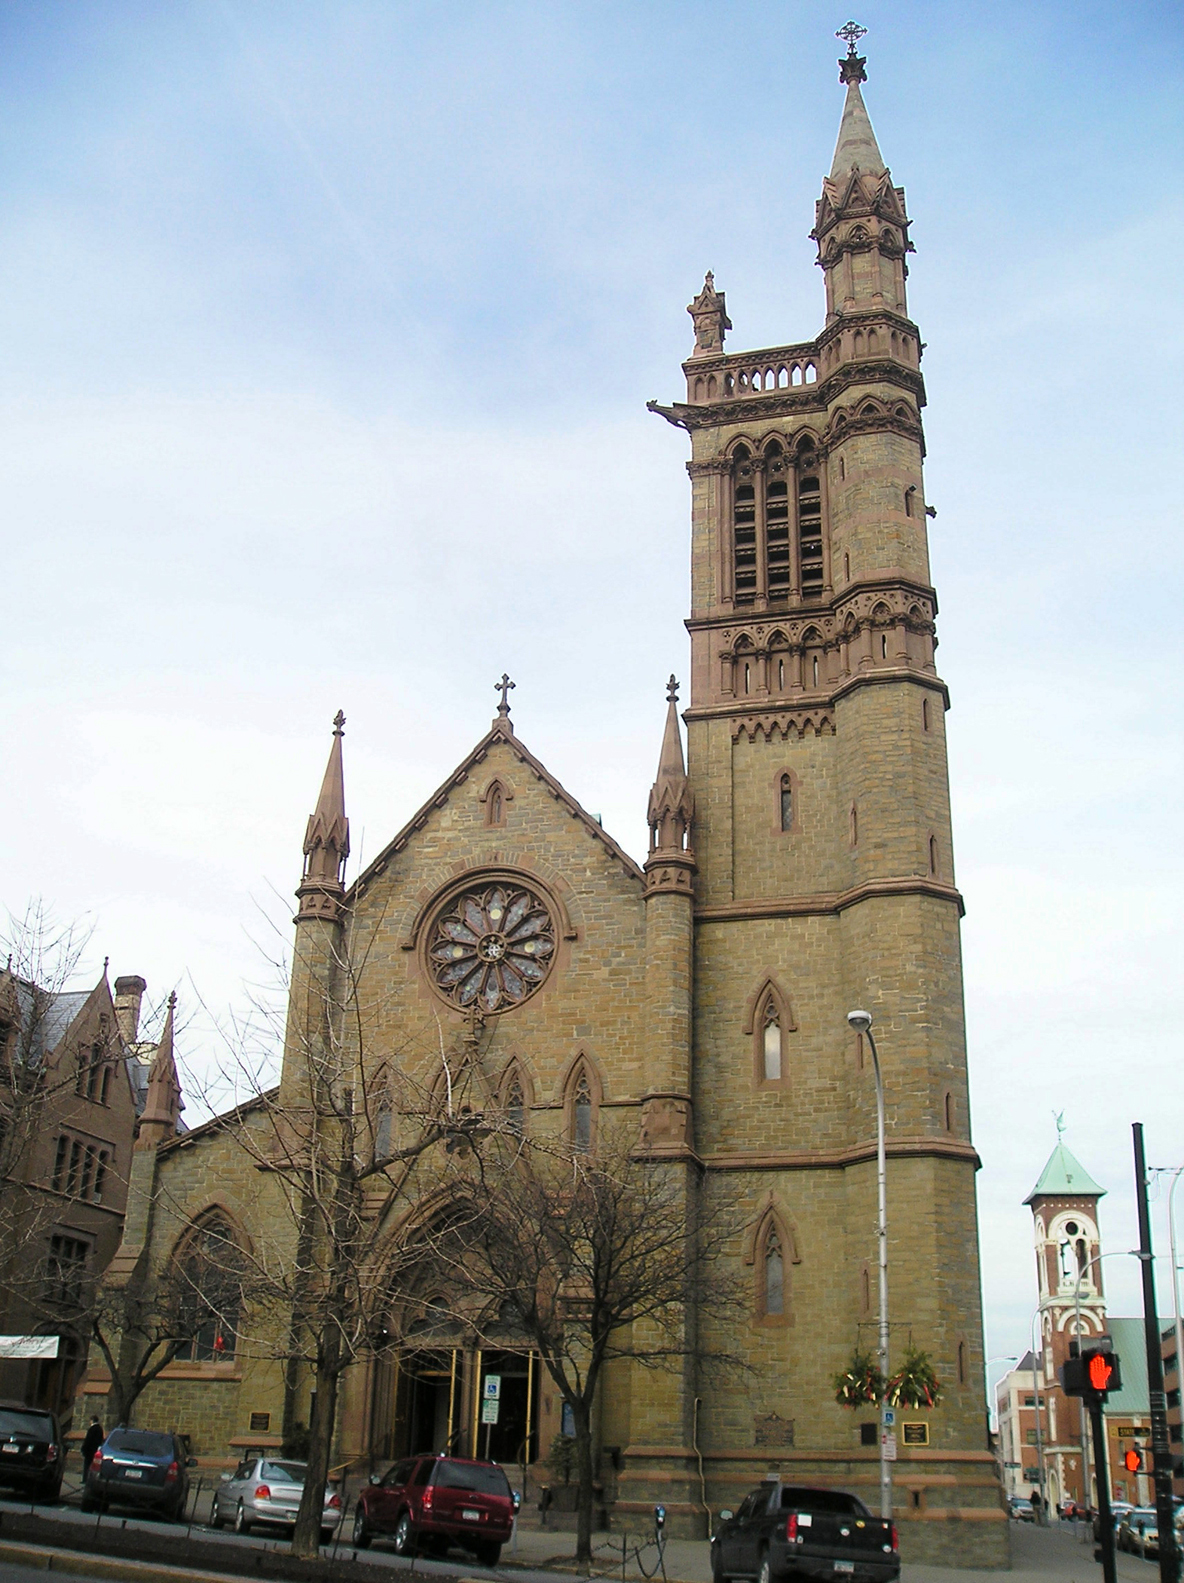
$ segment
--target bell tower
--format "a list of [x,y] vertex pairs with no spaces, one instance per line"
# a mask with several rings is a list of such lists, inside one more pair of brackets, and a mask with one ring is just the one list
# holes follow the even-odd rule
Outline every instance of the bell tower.
[[825,323],[815,338],[747,352],[724,350],[732,319],[711,273],[690,306],[695,346],[684,365],[686,400],[653,409],[690,436],[692,596],[686,787],[694,809],[694,1031],[691,1084],[695,1152],[749,1202],[752,1219],[745,1253],[753,1288],[752,1362],[765,1381],[761,1409],[743,1422],[710,1382],[703,1386],[703,1428],[723,1478],[744,1450],[758,1479],[771,1456],[787,1478],[849,1478],[874,1504],[879,1438],[836,1403],[833,1378],[874,1333],[876,1108],[870,1054],[845,1022],[852,1005],[871,1010],[886,1085],[891,1361],[898,1366],[907,1343],[928,1354],[942,1386],[942,1403],[923,1418],[926,1452],[901,1483],[909,1453],[900,1445],[896,1515],[913,1530],[906,1553],[915,1560],[999,1565],[1008,1543],[986,1441],[975,1185],[978,1158],[970,1137],[959,928],[963,902],[955,889],[944,726],[949,697],[935,666],[937,597],[930,580],[924,483],[922,340],[906,306],[910,219],[878,145],[862,94],[867,62],[854,48],[863,31],[849,23],[838,76],[846,94],[835,151],[812,226],[825,286]]

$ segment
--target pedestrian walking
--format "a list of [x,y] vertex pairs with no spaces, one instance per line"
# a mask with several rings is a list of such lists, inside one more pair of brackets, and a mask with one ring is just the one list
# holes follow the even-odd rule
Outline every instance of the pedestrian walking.
[[92,1415],[91,1420],[83,1439],[81,1449],[83,1465],[83,1479],[85,1480],[94,1457],[105,1438],[105,1433],[101,1421],[97,1415]]

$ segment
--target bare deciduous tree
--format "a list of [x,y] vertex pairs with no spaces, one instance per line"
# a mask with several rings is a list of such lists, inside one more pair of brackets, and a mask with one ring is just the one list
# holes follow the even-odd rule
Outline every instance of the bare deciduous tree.
[[720,1195],[708,1205],[701,1195],[697,1168],[649,1158],[638,1152],[636,1134],[624,1125],[600,1127],[595,1151],[585,1152],[556,1140],[529,1140],[504,1127],[492,1130],[470,1175],[483,1203],[461,1232],[440,1240],[436,1258],[448,1266],[453,1288],[467,1297],[469,1323],[478,1307],[495,1327],[509,1324],[531,1342],[572,1415],[578,1483],[577,1563],[590,1565],[594,1494],[593,1407],[605,1365],[620,1358],[654,1371],[710,1362],[713,1367],[745,1367],[737,1355],[716,1351],[706,1361],[696,1334],[695,1315],[709,1308],[717,1320],[743,1311],[741,1284],[727,1273],[724,1251],[740,1224],[736,1204]]

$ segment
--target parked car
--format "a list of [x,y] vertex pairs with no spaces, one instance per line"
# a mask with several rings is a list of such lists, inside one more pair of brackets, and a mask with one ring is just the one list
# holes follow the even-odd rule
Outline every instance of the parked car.
[[1155,1508],[1132,1508],[1125,1513],[1117,1527],[1116,1540],[1117,1548],[1143,1556],[1158,1557],[1158,1520]]
[[45,1503],[55,1502],[59,1497],[64,1465],[65,1451],[59,1421],[53,1413],[14,1402],[0,1402],[0,1485],[11,1487]]
[[135,1428],[117,1427],[110,1432],[92,1461],[83,1486],[81,1505],[84,1511],[105,1510],[110,1503],[151,1509],[172,1520],[181,1520],[189,1490],[188,1467],[196,1465],[196,1459],[189,1457],[180,1439],[171,1434]]
[[422,1547],[443,1554],[453,1543],[472,1553],[482,1565],[496,1565],[504,1543],[510,1538],[518,1501],[500,1464],[438,1456],[419,1456],[396,1463],[382,1476],[374,1475],[358,1497],[351,1542],[358,1548],[366,1548],[378,1535],[393,1534],[395,1551],[409,1556]]
[[[245,1458],[233,1472],[223,1474],[214,1494],[211,1513],[211,1527],[220,1528],[229,1521],[238,1533],[248,1533],[257,1525],[294,1527],[303,1492],[307,1463],[289,1459],[274,1460],[255,1453]],[[322,1538],[331,1537],[342,1516],[341,1496],[330,1486],[326,1485],[322,1515]]]
[[896,1524],[873,1516],[857,1496],[839,1490],[785,1485],[769,1479],[750,1493],[735,1512],[721,1510],[719,1526],[711,1544],[713,1583],[725,1583],[734,1578],[756,1578],[761,1583],[774,1583],[781,1579],[830,1576],[849,1578],[856,1583],[889,1583],[900,1576],[900,1560]]
[[[1115,1500],[1111,1502],[1111,1525],[1116,1534],[1123,1517],[1134,1509],[1133,1505],[1124,1501]],[[1101,1535],[1101,1518],[1099,1512],[1094,1512],[1092,1524],[1094,1541],[1100,1541]]]
[[1035,1512],[1031,1500],[1025,1497],[1013,1495],[1008,1500],[1008,1506],[1009,1516],[1015,1520],[1031,1522],[1035,1522]]

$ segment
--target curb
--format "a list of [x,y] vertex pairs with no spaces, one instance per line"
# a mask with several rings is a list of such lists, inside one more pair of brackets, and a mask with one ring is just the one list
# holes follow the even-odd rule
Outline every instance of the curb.
[[5,1541],[0,1541],[0,1562],[24,1565],[34,1569],[70,1575],[81,1575],[122,1580],[126,1583],[151,1583],[155,1579],[168,1578],[177,1583],[253,1583],[249,1578],[237,1579],[230,1575],[169,1566],[153,1563]]

